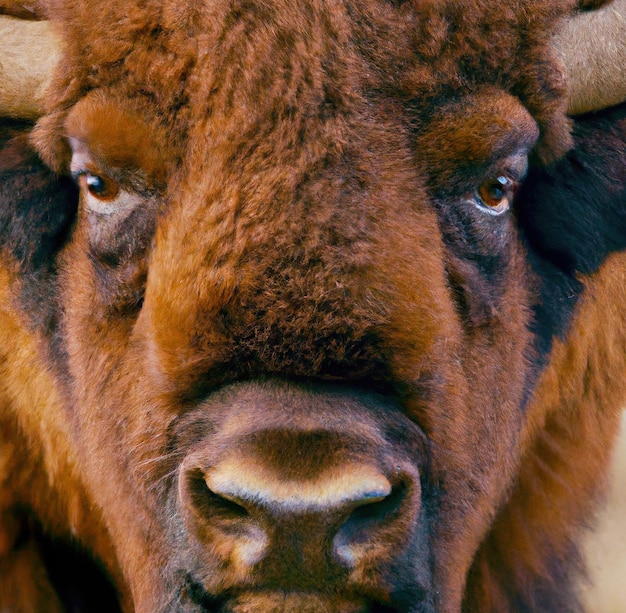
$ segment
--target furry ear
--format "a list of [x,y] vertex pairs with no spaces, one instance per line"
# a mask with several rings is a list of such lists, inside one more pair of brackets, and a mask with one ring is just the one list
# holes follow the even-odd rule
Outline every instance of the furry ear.
[[28,303],[26,310],[40,323],[47,325],[51,300],[46,300],[51,279],[55,274],[57,254],[65,243],[76,213],[78,202],[77,188],[69,178],[57,176],[45,166],[28,141],[28,128],[23,124],[5,121],[0,123],[0,243],[9,260],[13,263],[21,282],[22,299]]

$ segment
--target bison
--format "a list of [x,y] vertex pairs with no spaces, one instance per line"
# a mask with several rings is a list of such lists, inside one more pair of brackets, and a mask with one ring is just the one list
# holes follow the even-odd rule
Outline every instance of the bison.
[[[583,83],[562,29],[576,9],[574,0],[212,0],[58,1],[32,10],[53,23],[3,18],[5,57],[25,66],[0,83],[5,104],[0,143],[0,610],[13,612],[76,611],[269,613],[312,612],[496,613],[578,611],[581,564],[577,544],[600,499],[626,393],[626,114],[623,72],[624,1],[619,0],[573,21],[607,17],[615,29],[617,55],[608,88]],[[57,65],[48,86],[27,81],[28,57]],[[4,13],[25,17],[29,7],[3,2]],[[595,110],[574,120],[568,117],[568,88],[576,112]],[[600,40],[583,29],[573,40]],[[592,73],[612,67],[601,59]]]

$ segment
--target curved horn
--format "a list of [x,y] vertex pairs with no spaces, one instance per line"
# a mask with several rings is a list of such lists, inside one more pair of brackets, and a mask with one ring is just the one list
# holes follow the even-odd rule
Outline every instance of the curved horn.
[[577,14],[567,22],[556,37],[555,46],[565,67],[570,89],[568,113],[575,115],[608,107],[626,100],[626,0],[614,0],[601,9]]
[[7,16],[0,16],[0,116],[30,119],[35,119],[43,114],[45,94],[60,57],[61,41],[50,21],[29,21]]

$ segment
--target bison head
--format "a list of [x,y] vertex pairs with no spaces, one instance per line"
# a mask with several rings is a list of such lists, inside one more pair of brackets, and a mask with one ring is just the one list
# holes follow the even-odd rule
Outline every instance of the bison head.
[[[623,257],[607,255],[624,247],[624,109],[579,128],[574,155],[556,162],[572,144],[562,70],[548,44],[569,2],[521,0],[509,3],[361,0],[140,2],[81,0],[51,9],[64,46],[42,117],[29,137],[42,163],[14,125],[6,134],[2,158],[2,347],[7,440],[30,440],[6,462],[18,477],[7,489],[3,509],[26,509],[53,536],[71,534],[109,570],[127,611],[313,612],[565,610],[572,605],[571,540],[597,493],[623,392],[624,336]],[[622,328],[608,335],[606,320]]]

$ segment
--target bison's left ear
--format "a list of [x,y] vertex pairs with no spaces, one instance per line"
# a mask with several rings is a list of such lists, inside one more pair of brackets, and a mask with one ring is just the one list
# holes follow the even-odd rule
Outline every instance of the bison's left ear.
[[580,8],[593,9],[605,5],[601,10],[578,14],[565,23],[553,42],[556,52],[562,59],[567,75],[570,93],[568,113],[580,116],[575,120],[573,132],[574,146],[564,158],[545,168],[532,168],[517,198],[516,205],[520,227],[532,251],[539,256],[535,261],[544,271],[549,267],[569,288],[576,287],[576,274],[595,272],[610,253],[626,249],[626,101],[626,0],[579,0]]
[[[19,275],[24,299],[33,302],[34,313],[40,311],[45,297],[41,295],[47,280],[54,274],[56,257],[66,240],[76,213],[78,202],[77,190],[71,179],[57,176],[45,166],[29,143],[27,125],[6,121],[0,121],[0,243],[2,247],[2,256]],[[42,311],[38,316],[46,317]]]
[[579,275],[594,273],[611,253],[626,249],[626,102],[619,106],[595,115],[589,115],[576,120],[574,130],[574,147],[565,157],[546,168],[536,167],[531,169],[518,194],[515,204],[521,236],[525,239],[530,265],[537,275],[539,283],[532,328],[536,335],[536,348],[539,355],[548,355],[554,336],[563,338],[569,327],[578,298],[584,287]]

